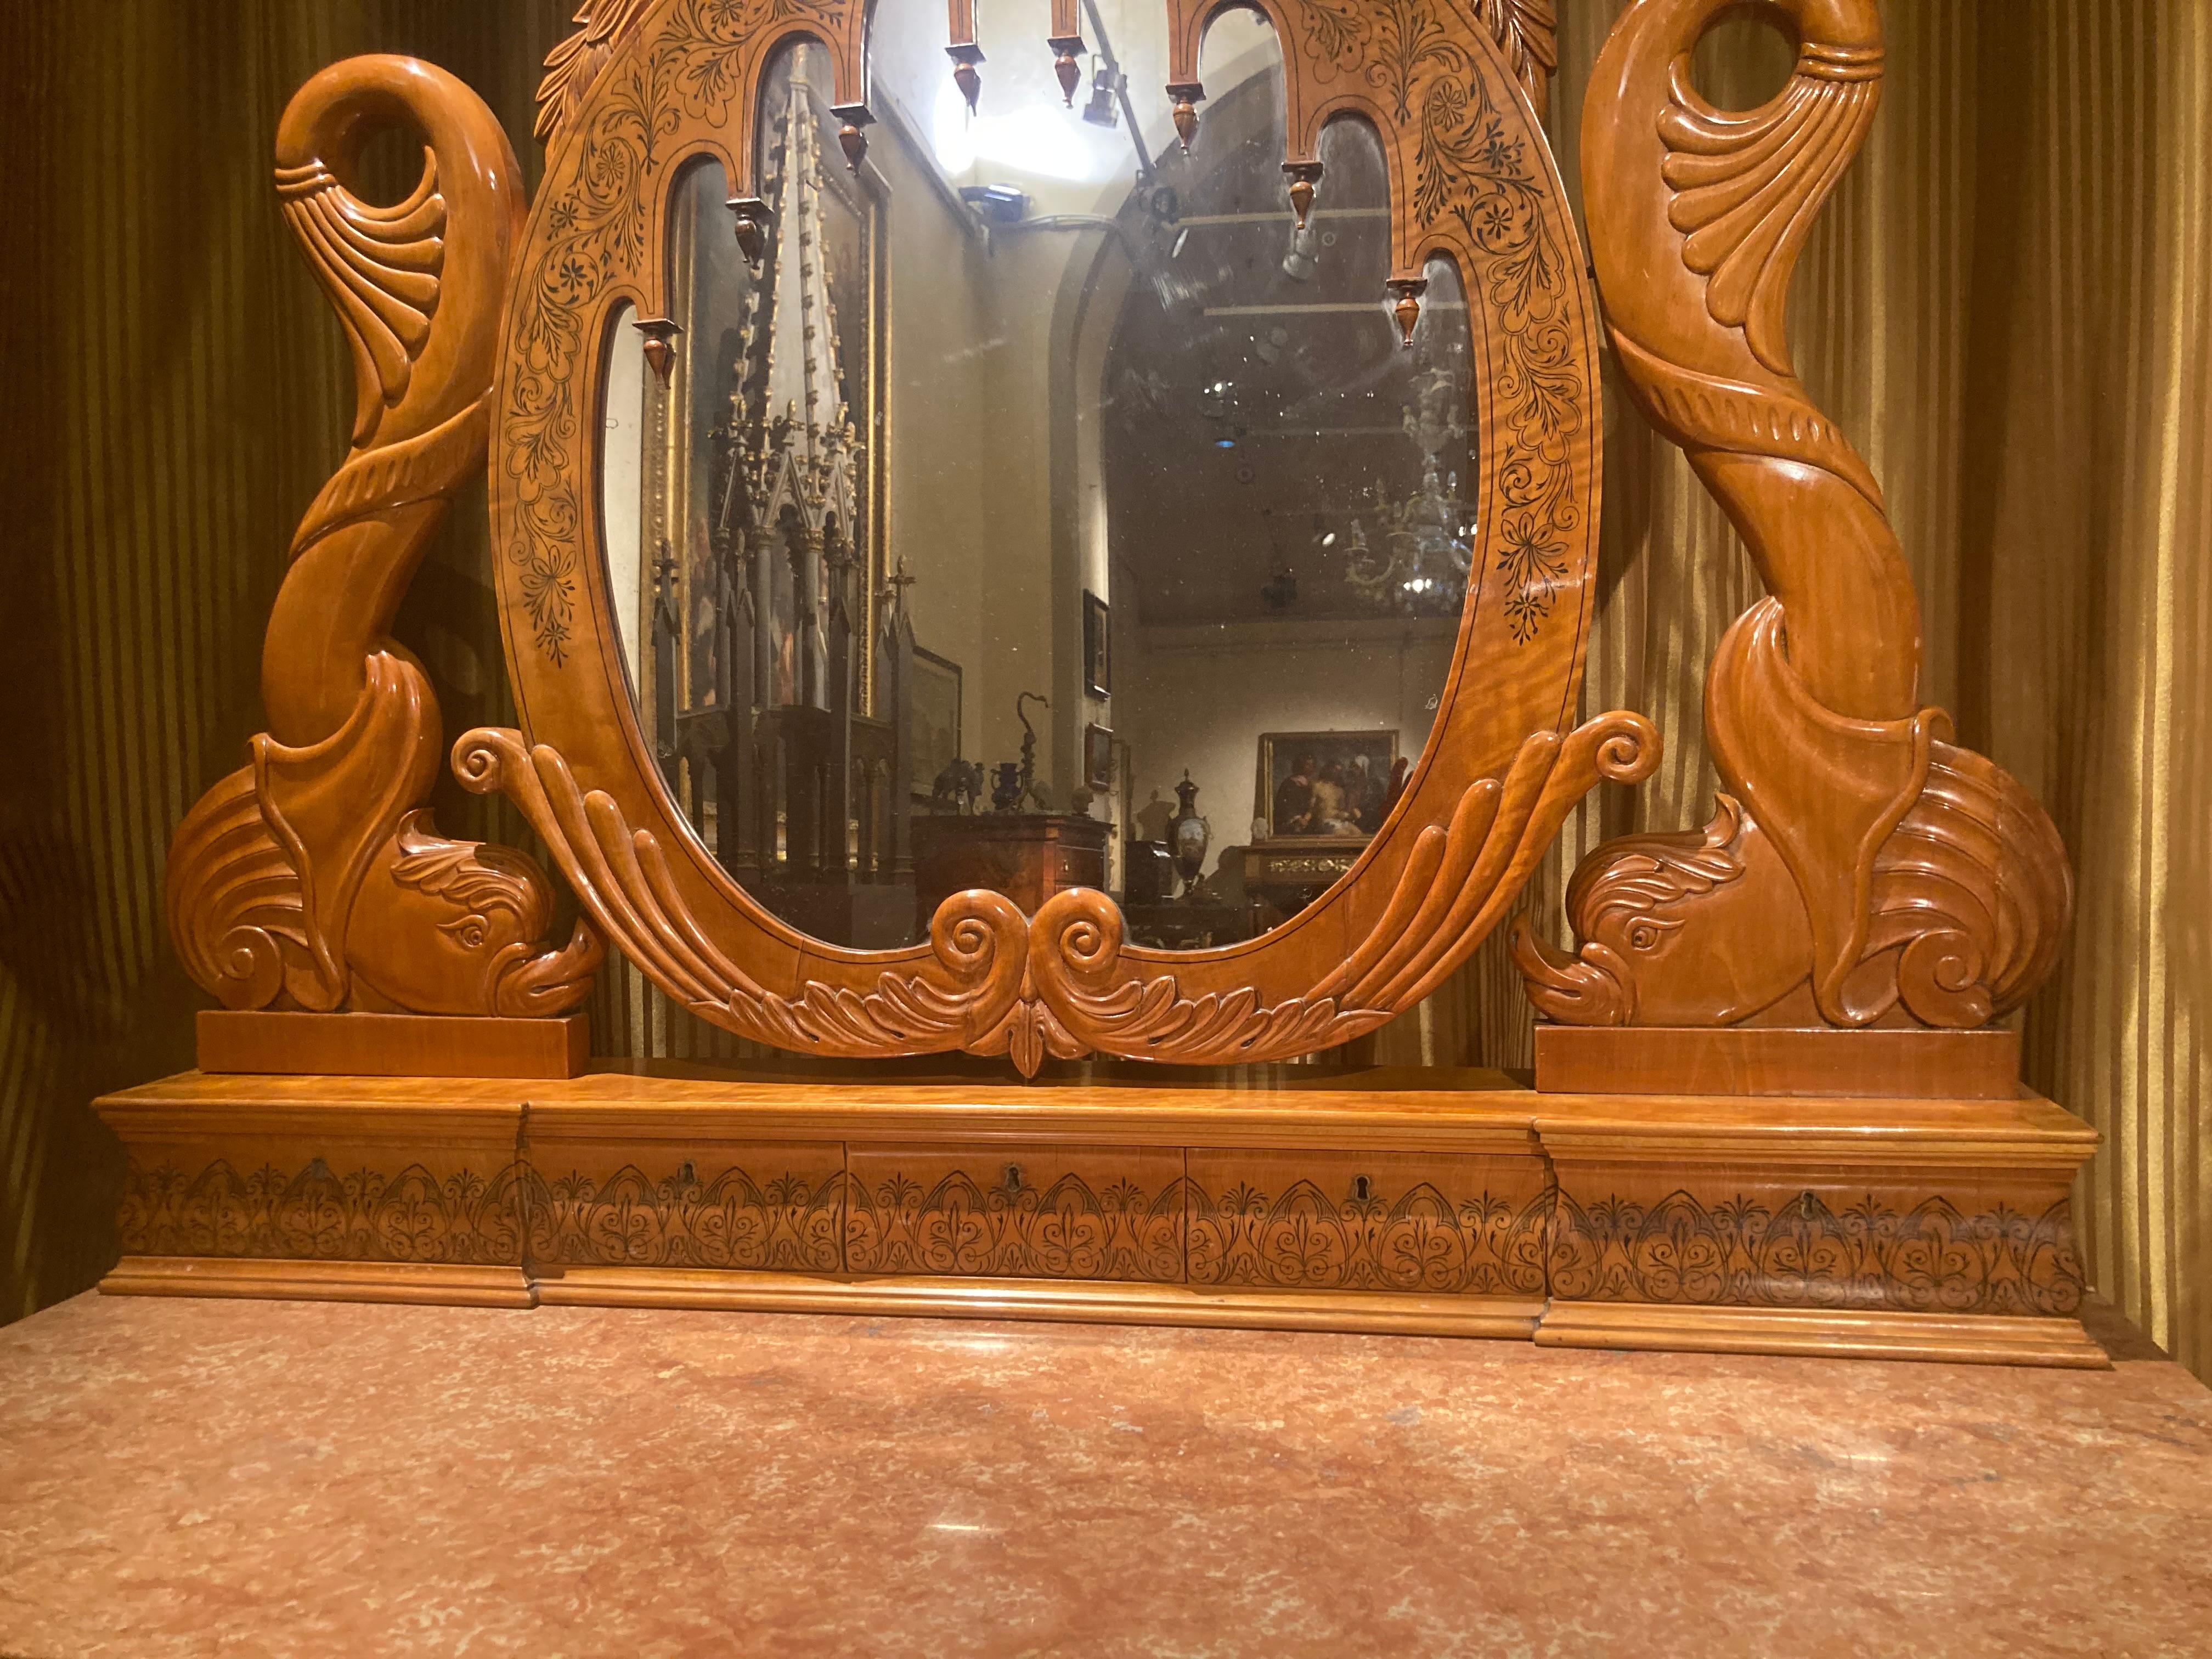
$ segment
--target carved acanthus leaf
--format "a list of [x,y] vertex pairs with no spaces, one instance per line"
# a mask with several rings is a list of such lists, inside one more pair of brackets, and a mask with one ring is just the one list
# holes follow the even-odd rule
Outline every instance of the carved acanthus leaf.
[[1525,742],[1506,778],[1470,785],[1451,823],[1423,831],[1378,923],[1358,951],[1310,994],[1268,1006],[1253,988],[1186,995],[1174,973],[1125,970],[1121,913],[1107,895],[1082,888],[1055,893],[1030,921],[998,893],[970,891],[946,898],[932,918],[932,962],[917,972],[885,968],[866,991],[809,980],[795,998],[767,992],[720,950],[695,918],[654,833],[633,827],[609,793],[582,789],[560,754],[509,729],[478,728],[455,744],[453,769],[469,789],[505,792],[545,842],[586,911],[649,975],[701,1018],[739,1035],[800,1052],[852,1055],[945,1051],[1006,1054],[1028,1076],[1045,1060],[1099,1052],[1160,1060],[1281,1060],[1371,1031],[1437,987],[1495,927],[1570,810],[1601,778],[1638,781],[1657,764],[1659,738],[1642,716],[1614,713],[1565,734],[1537,732]]
[[537,92],[538,111],[533,135],[549,147],[583,101],[597,76],[647,10],[651,0],[582,0],[573,19],[579,27],[554,47],[545,59],[546,72]]
[[267,1006],[282,994],[288,969],[310,961],[301,880],[261,815],[252,769],[234,772],[207,792],[185,816],[171,842],[166,877],[166,906],[172,938],[189,975],[230,1008]]
[[1797,70],[1780,95],[1758,108],[1740,113],[1716,111],[1691,86],[1686,59],[1673,65],[1670,102],[1660,118],[1660,134],[1668,152],[1661,172],[1671,193],[1668,221],[1686,236],[1681,255],[1689,268],[1706,276],[1705,304],[1715,321],[1741,329],[1758,361],[1778,375],[1793,375],[1785,334],[1787,297],[1796,260],[1822,204],[1860,147],[1879,100],[1881,50],[1809,45],[1802,50]]
[[434,155],[426,150],[422,177],[411,196],[396,206],[383,209],[360,201],[319,161],[276,169],[276,185],[285,218],[337,310],[356,357],[357,407],[351,441],[357,448],[370,441],[384,409],[399,402],[410,385],[413,365],[427,342],[439,298],[447,212]]
[[1475,0],[1475,17],[1489,30],[1540,116],[1547,111],[1550,81],[1557,67],[1556,16],[1554,0]]

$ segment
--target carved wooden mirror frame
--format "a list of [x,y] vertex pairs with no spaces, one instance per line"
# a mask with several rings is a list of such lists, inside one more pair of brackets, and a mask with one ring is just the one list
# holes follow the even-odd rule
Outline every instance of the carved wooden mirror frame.
[[[517,251],[491,415],[491,517],[508,658],[524,730],[468,732],[453,752],[465,783],[510,794],[544,838],[593,923],[667,993],[699,1017],[754,1040],[815,1054],[1009,1054],[1020,1071],[1088,1053],[1201,1063],[1284,1059],[1367,1033],[1437,988],[1501,919],[1573,804],[1601,779],[1639,780],[1657,761],[1653,732],[1638,716],[1617,713],[1575,728],[1600,505],[1595,311],[1563,191],[1534,111],[1550,42],[1525,37],[1516,6],[1468,0],[1263,0],[1284,49],[1290,196],[1298,214],[1326,187],[1316,149],[1326,123],[1361,118],[1379,135],[1388,161],[1394,221],[1389,296],[1410,336],[1432,255],[1455,261],[1469,296],[1477,430],[1475,569],[1434,732],[1401,803],[1345,879],[1287,924],[1248,943],[1171,952],[1127,944],[1116,905],[1088,889],[1056,894],[1032,917],[990,891],[955,894],[935,912],[927,944],[891,951],[844,949],[802,935],[748,896],[689,832],[655,766],[635,711],[604,569],[597,440],[608,334],[627,301],[647,334],[672,313],[666,212],[679,168],[700,155],[720,161],[741,218],[757,177],[755,100],[774,51],[800,36],[830,52],[848,156],[866,149],[865,9],[848,0],[604,0],[554,61],[543,94],[549,166]],[[1176,125],[1198,144],[1199,46],[1218,0],[1167,0]],[[1070,3],[1055,9],[1052,40],[1079,33]]]

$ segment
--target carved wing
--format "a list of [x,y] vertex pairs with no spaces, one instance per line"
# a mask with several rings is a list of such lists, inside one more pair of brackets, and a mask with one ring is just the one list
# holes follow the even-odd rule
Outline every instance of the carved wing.
[[398,404],[410,386],[413,365],[427,343],[439,298],[447,214],[445,198],[439,192],[435,158],[426,150],[423,175],[415,191],[398,205],[383,209],[363,203],[347,191],[320,161],[276,169],[276,185],[285,217],[337,310],[355,356],[357,405],[351,442],[357,449],[371,441],[384,409]]
[[1882,55],[1880,48],[1806,44],[1784,91],[1758,109],[1739,113],[1715,111],[1691,87],[1686,58],[1673,65],[1669,103],[1660,118],[1660,135],[1668,151],[1661,173],[1671,192],[1668,221],[1687,236],[1682,256],[1691,269],[1708,277],[1705,302],[1715,321],[1741,329],[1758,361],[1779,374],[1793,374],[1785,338],[1786,304],[1794,264],[1822,204],[1860,147],[1878,102]]
[[537,94],[538,111],[533,136],[549,146],[583,100],[598,74],[646,12],[650,0],[582,0],[573,21],[580,27],[554,47],[545,60],[546,71]]
[[1547,110],[1549,82],[1557,65],[1555,0],[1476,0],[1475,15],[1500,46],[1512,71],[1540,115]]

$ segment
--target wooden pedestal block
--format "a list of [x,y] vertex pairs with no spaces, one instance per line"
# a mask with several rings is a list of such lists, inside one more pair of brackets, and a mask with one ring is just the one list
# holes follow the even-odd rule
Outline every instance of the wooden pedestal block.
[[1036,1087],[657,1077],[614,1071],[527,1085],[484,1079],[176,1077],[99,1103],[131,1154],[123,1261],[107,1291],[769,1308],[1512,1336],[1552,1344],[2102,1364],[2074,1316],[2082,1293],[2066,1194],[2095,1133],[2050,1103],[1536,1094],[1496,1073],[1376,1073],[1243,1090],[1146,1080]]
[[2020,1091],[2019,1034],[2000,1027],[1971,1030],[1579,1026],[1540,1022],[1536,1026],[1535,1086],[1544,1093],[1778,1096],[2011,1100]]
[[589,1055],[589,1018],[583,1014],[544,1018],[222,1010],[202,1010],[197,1016],[197,1056],[201,1072],[214,1073],[394,1077],[567,1079],[583,1072]]
[[111,1291],[530,1306],[534,1298],[524,1268],[525,1174],[516,1158],[523,1109],[511,1090],[441,1081],[216,1077],[189,1073],[100,1102],[100,1115],[124,1142],[129,1163],[118,1226],[124,1260],[102,1285]]
[[1576,1097],[1555,1116],[1544,1096],[1535,1126],[1553,1169],[1556,1199],[1547,1242],[1548,1284],[1555,1304],[1578,1304],[1539,1332],[1538,1340],[1590,1346],[1796,1352],[1835,1348],[1873,1354],[2100,1364],[2103,1359],[2075,1322],[2083,1289],[2070,1224],[2070,1182],[2097,1143],[2095,1131],[2039,1097],[1997,1103]]

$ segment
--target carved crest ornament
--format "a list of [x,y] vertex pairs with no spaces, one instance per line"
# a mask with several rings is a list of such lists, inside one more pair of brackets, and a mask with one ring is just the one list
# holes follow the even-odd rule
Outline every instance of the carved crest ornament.
[[[1369,1033],[1433,991],[1504,917],[1570,811],[1600,780],[1637,783],[1658,763],[1655,730],[1632,712],[1577,723],[1599,514],[1598,305],[1539,116],[1555,56],[1548,0],[1258,0],[1283,46],[1285,210],[1300,222],[1329,191],[1318,145],[1328,122],[1363,120],[1379,136],[1389,176],[1392,258],[1381,304],[1412,334],[1432,258],[1453,262],[1468,294],[1480,439],[1468,491],[1478,527],[1454,660],[1431,738],[1395,809],[1344,879],[1282,927],[1236,946],[1174,952],[1131,944],[1111,898],[1079,888],[1027,915],[997,892],[959,892],[936,909],[926,945],[845,950],[799,933],[764,910],[697,844],[654,763],[630,697],[595,500],[609,335],[627,306],[647,336],[673,313],[668,212],[678,171],[711,155],[729,181],[740,247],[763,233],[760,99],[771,55],[796,35],[827,48],[845,158],[857,170],[867,154],[866,8],[849,0],[586,0],[540,88],[544,179],[526,210],[511,149],[485,106],[452,76],[406,58],[357,58],[318,74],[284,112],[276,146],[282,210],[352,344],[359,395],[351,449],[302,521],[266,636],[262,678],[270,728],[184,820],[171,854],[168,915],[186,966],[228,1007],[533,1016],[578,1007],[609,940],[684,1008],[744,1037],[817,1055],[1006,1054],[1019,1070],[1091,1054],[1202,1064],[1285,1059]],[[1645,414],[1681,447],[1748,542],[1770,593],[1729,631],[1708,677],[1707,728],[1726,793],[1704,832],[1631,837],[1594,854],[1571,888],[1571,957],[1521,929],[1514,948],[1539,1008],[1564,1023],[1978,1026],[2020,1002],[2050,969],[2071,901],[2063,848],[2037,803],[1918,702],[1917,602],[1874,477],[1794,377],[1782,331],[1790,272],[1812,221],[1874,118],[1882,54],[1874,0],[1789,0],[1777,7],[1802,42],[1790,84],[1757,110],[1716,111],[1690,85],[1689,50],[1729,0],[1637,0],[1601,57],[1583,116],[1589,240],[1614,349]],[[506,793],[540,836],[587,919],[555,942],[548,878],[517,851],[441,838],[424,810],[443,739],[424,671],[385,631],[447,501],[483,466],[518,728],[466,732],[450,758],[466,787]],[[1165,0],[1174,124],[1185,145],[1205,144],[1200,50],[1214,0]],[[396,123],[423,139],[421,184],[396,206],[368,205],[347,184],[366,136]],[[963,96],[977,97],[975,8],[952,0],[949,49]],[[1044,44],[1072,63],[1078,6],[1060,0]]]

